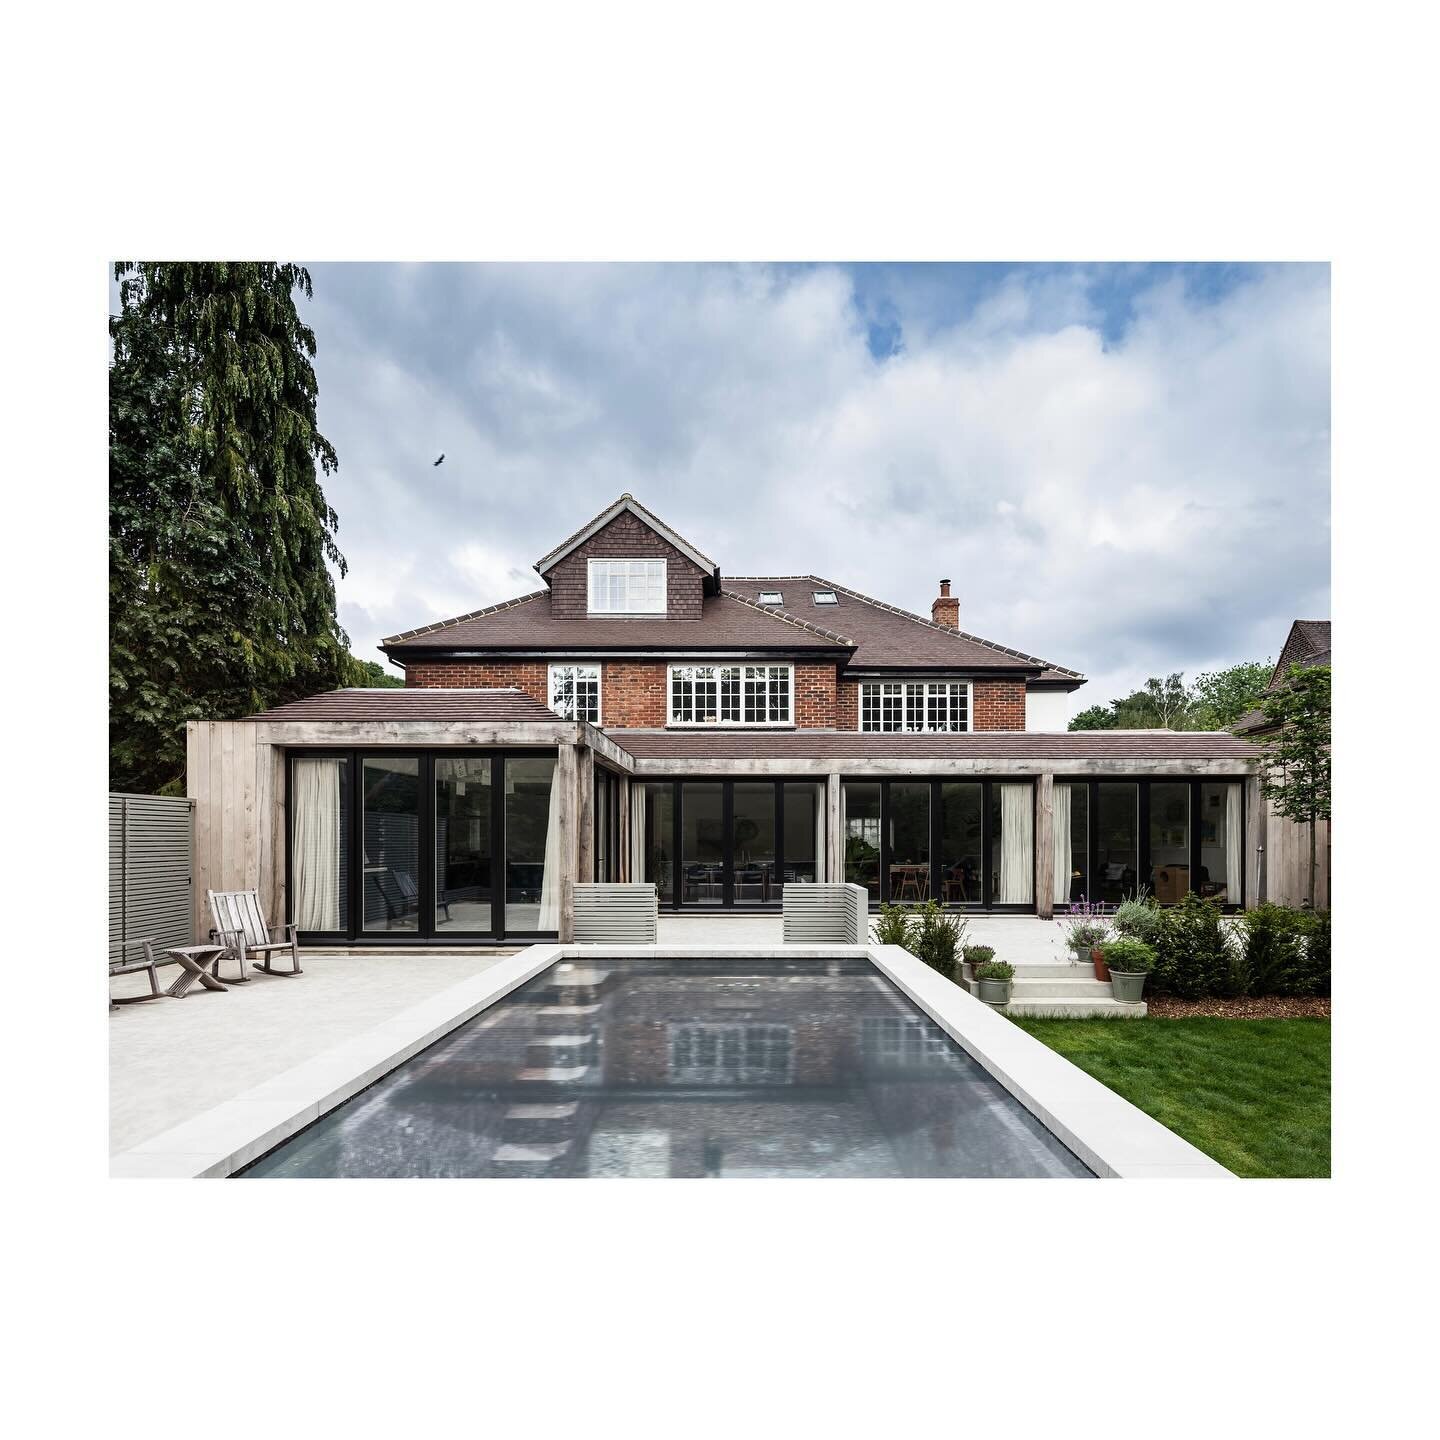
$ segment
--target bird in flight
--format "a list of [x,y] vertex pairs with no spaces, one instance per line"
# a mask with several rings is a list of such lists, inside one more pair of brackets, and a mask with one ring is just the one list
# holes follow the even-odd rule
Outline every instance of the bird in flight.
[[437,467],[442,464],[445,458],[445,454],[442,452],[438,458],[433,463],[433,467]]

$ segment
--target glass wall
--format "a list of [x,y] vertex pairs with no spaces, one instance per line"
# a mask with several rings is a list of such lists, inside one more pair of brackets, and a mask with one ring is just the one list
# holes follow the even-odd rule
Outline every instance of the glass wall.
[[364,854],[363,869],[363,928],[367,931],[418,932],[420,904],[419,870],[420,856],[420,761],[414,756],[368,756],[363,760],[362,785]]
[[303,931],[339,933],[348,929],[351,810],[351,771],[348,756],[322,756],[292,758],[290,807],[292,815],[291,882],[293,919]]
[[724,785],[720,782],[688,782],[681,785],[681,855],[682,899],[685,904],[716,906],[724,904]]
[[942,782],[940,786],[940,827],[941,899],[945,904],[982,905],[984,897],[982,886],[983,849],[983,784],[979,782]]
[[674,800],[674,786],[668,782],[646,784],[637,788],[635,793],[642,795],[645,808],[643,829],[645,836],[645,879],[656,884],[659,903],[670,904],[675,901],[674,824],[676,812]]
[[1070,904],[1084,899],[1087,895],[1089,835],[1089,789],[1087,784],[1056,783],[1054,787],[1054,810],[1053,823],[1054,855],[1052,903],[1057,906]]
[[921,902],[930,898],[930,813],[931,787],[929,783],[893,783],[889,784],[889,801],[887,819],[889,850],[888,873],[890,898],[895,901]]
[[434,766],[436,860],[434,886],[435,930],[483,933],[493,932],[492,813],[491,761],[484,757],[436,757]]
[[1148,786],[1149,808],[1148,889],[1159,903],[1170,904],[1179,902],[1192,889],[1189,862],[1190,836],[1189,814],[1190,786],[1188,782],[1150,782]]
[[1033,787],[1028,783],[1001,783],[991,785],[991,896],[993,905],[1030,905],[1034,898],[1034,812]]
[[734,904],[765,903],[781,899],[776,887],[776,788],[772,782],[734,782],[732,831]]
[[1138,877],[1138,785],[1132,782],[1102,782],[1097,785],[1097,829],[1094,886],[1090,899],[1116,904],[1136,892]]
[[1243,875],[1244,845],[1242,784],[1233,782],[1200,784],[1197,816],[1199,861],[1195,889],[1197,893],[1228,905],[1243,904]]
[[872,904],[880,900],[881,785],[877,782],[845,782],[843,789],[844,847],[845,881],[866,887]]
[[548,757],[506,758],[504,830],[506,849],[505,874],[506,932],[555,931],[559,925],[560,879],[559,846],[547,842],[558,829],[558,807],[561,797],[553,783],[556,759]]
[[784,784],[783,789],[784,830],[783,835],[784,872],[783,879],[785,883],[817,882],[820,877],[824,847],[824,786],[812,782]]

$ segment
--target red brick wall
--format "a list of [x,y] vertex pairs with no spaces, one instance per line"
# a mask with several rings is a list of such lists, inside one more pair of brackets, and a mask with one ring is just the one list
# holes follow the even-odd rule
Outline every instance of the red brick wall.
[[[972,729],[978,731],[1023,731],[1025,727],[1025,690],[1023,681],[999,680],[976,680],[973,684],[973,704]],[[859,682],[847,681],[839,684],[836,711],[836,729],[855,730],[859,728]]]
[[548,705],[548,667],[545,662],[533,661],[493,662],[410,663],[406,667],[405,683],[408,687],[449,688],[518,688],[543,704]]
[[703,571],[634,515],[624,512],[569,554],[548,573],[552,617],[562,619],[585,618],[588,613],[587,559],[593,558],[664,558],[667,562],[667,618],[697,621],[701,616]]
[[1025,727],[1025,688],[1023,680],[975,680],[973,687],[973,704],[972,729],[979,731],[1023,731]]
[[833,662],[828,664],[795,664],[793,676],[793,718],[798,728],[835,728],[837,709],[837,668]]
[[660,728],[666,724],[668,672],[667,664],[651,662],[605,662],[602,669],[602,724],[607,727]]

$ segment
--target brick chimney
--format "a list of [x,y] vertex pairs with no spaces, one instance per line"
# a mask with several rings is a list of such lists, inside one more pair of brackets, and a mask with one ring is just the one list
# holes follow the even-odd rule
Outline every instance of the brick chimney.
[[937,624],[953,629],[958,629],[959,617],[959,599],[950,595],[951,583],[949,579],[941,579],[939,597],[932,602],[932,620]]

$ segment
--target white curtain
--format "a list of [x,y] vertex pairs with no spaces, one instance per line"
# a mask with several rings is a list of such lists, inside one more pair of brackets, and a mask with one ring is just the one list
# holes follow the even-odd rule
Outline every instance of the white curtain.
[[1055,904],[1069,904],[1073,869],[1072,840],[1072,788],[1065,783],[1054,786],[1053,831],[1053,890],[1052,899]]
[[629,839],[630,851],[629,881],[642,882],[646,880],[646,860],[645,845],[647,814],[647,794],[644,784],[630,782],[630,804],[629,811],[630,833]]
[[1034,862],[1033,851],[1033,797],[1031,785],[1003,784],[999,786],[1001,800],[1001,835],[998,904],[1030,904],[1033,898]]
[[1238,782],[1227,785],[1225,852],[1226,876],[1226,903],[1239,904],[1243,893],[1242,868],[1244,856],[1242,822],[1242,786]]
[[564,799],[559,781],[559,768],[557,764],[551,771],[550,798],[542,878],[542,885],[537,928],[542,931],[558,930],[560,918],[560,849],[561,809]]
[[292,858],[295,920],[301,930],[327,932],[341,929],[339,898],[340,834],[340,788],[341,760],[334,758],[297,759],[294,772]]
[[826,880],[825,817],[827,798],[827,790],[825,784],[818,784],[815,788],[815,880],[818,882]]

